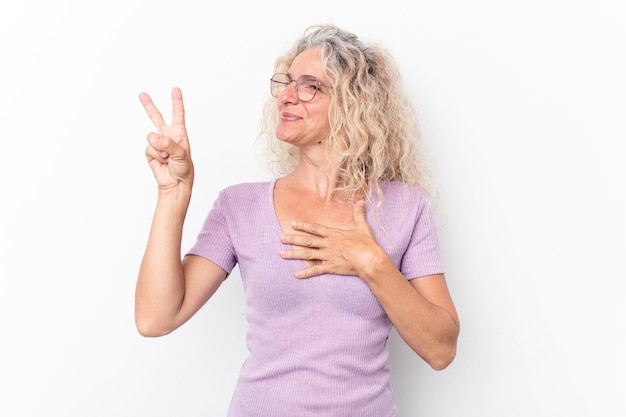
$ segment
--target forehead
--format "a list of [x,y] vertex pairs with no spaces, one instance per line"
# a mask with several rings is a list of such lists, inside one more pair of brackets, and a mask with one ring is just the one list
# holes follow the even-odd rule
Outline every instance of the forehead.
[[316,47],[314,48],[310,48],[305,50],[296,56],[289,69],[289,74],[292,79],[295,79],[303,75],[312,75],[324,83],[324,71],[321,60],[320,47]]

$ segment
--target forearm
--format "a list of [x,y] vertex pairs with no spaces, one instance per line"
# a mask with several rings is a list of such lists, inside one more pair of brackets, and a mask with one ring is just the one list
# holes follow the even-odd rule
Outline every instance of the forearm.
[[[450,306],[445,303],[441,306],[429,300],[422,294],[403,276],[390,259],[381,262],[362,276],[384,309],[399,334],[408,345],[433,368],[439,370],[448,366],[454,358],[456,353],[456,343],[459,331],[458,320],[450,299]],[[417,279],[439,279],[430,277]],[[447,294],[447,290],[440,292]]]
[[176,319],[181,309],[185,293],[185,282],[181,260],[181,246],[183,226],[190,198],[190,192],[173,195],[160,195],[154,215],[146,248],[139,272],[136,290],[135,311],[137,327],[142,334],[149,336],[156,336],[168,333],[176,327]]

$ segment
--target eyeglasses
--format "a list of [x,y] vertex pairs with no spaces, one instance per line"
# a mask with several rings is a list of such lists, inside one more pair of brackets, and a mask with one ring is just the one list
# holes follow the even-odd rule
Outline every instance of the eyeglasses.
[[302,75],[296,80],[292,80],[288,74],[280,73],[276,73],[270,80],[270,91],[273,97],[278,98],[291,82],[295,82],[296,95],[299,101],[307,102],[312,100],[321,87],[327,87],[314,77],[310,75]]

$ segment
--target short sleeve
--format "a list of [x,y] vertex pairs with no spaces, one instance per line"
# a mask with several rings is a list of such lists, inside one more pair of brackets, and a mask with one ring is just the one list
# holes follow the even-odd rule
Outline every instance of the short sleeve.
[[228,211],[224,192],[221,191],[212,208],[206,218],[202,228],[198,235],[195,243],[186,255],[195,255],[203,257],[213,262],[230,274],[237,262],[237,259],[228,225],[228,221],[225,215]]
[[402,258],[400,266],[400,271],[409,279],[417,278],[423,276],[444,273],[444,268],[443,261],[441,256],[436,226],[432,212],[425,197],[421,195],[417,203],[413,231],[407,249]]

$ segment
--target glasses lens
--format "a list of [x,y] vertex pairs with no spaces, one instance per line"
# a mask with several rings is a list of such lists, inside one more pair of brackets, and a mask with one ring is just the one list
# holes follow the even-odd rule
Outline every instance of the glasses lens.
[[315,96],[320,87],[319,81],[313,76],[304,75],[298,78],[296,85],[298,97],[301,101],[308,101],[312,100]]
[[270,91],[273,97],[278,98],[282,92],[286,89],[287,86],[290,82],[289,76],[286,74],[282,74],[278,73],[273,76],[270,81]]

